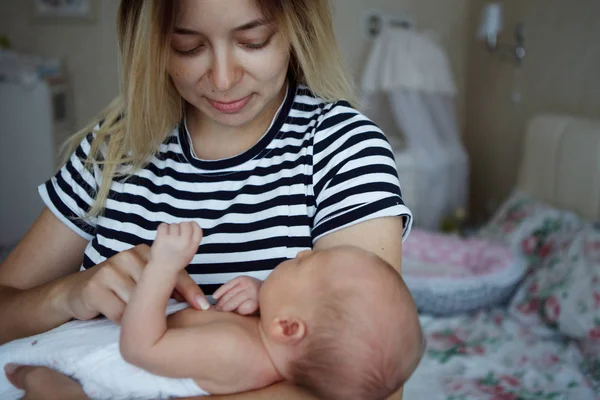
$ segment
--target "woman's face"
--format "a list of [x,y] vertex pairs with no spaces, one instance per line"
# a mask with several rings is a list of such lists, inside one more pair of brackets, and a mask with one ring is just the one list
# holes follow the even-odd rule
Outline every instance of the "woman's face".
[[180,95],[206,118],[218,124],[230,127],[238,127],[250,123],[269,109],[277,108],[285,93],[285,82],[290,58],[289,43],[270,21],[266,21],[252,0],[178,0],[178,13],[171,42],[172,51],[168,71]]

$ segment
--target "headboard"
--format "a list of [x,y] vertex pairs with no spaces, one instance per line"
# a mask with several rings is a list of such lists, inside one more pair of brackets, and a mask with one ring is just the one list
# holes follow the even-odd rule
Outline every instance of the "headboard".
[[517,187],[524,192],[555,207],[574,211],[586,219],[596,221],[600,219],[600,120],[591,120],[571,116],[546,114],[534,117],[527,125]]

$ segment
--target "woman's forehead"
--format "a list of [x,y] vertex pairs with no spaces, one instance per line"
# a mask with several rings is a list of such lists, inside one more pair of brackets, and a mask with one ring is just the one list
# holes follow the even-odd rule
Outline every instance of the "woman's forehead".
[[212,24],[221,26],[224,24],[233,27],[244,24],[253,20],[264,18],[255,0],[177,0],[176,12],[176,20],[178,24],[182,24],[191,25],[197,28],[203,25]]

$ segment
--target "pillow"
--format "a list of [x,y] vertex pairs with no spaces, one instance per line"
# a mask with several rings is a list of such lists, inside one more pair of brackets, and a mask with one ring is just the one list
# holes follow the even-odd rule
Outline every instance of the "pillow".
[[420,312],[435,315],[450,315],[498,305],[506,302],[513,293],[517,284],[523,277],[526,267],[515,258],[507,248],[501,245],[479,239],[465,239],[458,237],[414,229],[403,245],[403,277],[411,293]]
[[509,247],[513,244],[513,238],[520,228],[541,212],[549,208],[544,204],[517,190],[511,194],[508,198],[485,225],[476,233],[476,237],[502,244]]
[[507,246],[517,257],[522,257],[529,269],[536,268],[557,249],[560,243],[564,245],[564,239],[572,238],[577,231],[583,226],[582,220],[573,212],[556,209],[521,192],[515,191],[488,223],[475,236],[487,240]]
[[558,250],[544,260],[538,269],[534,270],[521,287],[510,305],[510,311],[522,321],[532,325],[545,324],[567,337],[578,341],[585,357],[591,374],[600,380],[600,317],[600,230],[589,224],[570,236],[564,235],[562,240],[554,244]]

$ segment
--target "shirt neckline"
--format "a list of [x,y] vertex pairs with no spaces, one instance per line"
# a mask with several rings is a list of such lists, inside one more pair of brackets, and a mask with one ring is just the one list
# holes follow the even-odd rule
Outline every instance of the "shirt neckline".
[[248,150],[240,154],[229,158],[214,160],[206,160],[198,158],[194,153],[191,138],[187,126],[185,115],[179,125],[178,134],[178,139],[182,148],[182,152],[190,164],[200,169],[213,171],[233,168],[242,164],[254,158],[262,152],[276,136],[287,119],[295,99],[296,84],[289,83],[286,94],[284,99],[265,134],[259,140],[259,141]]

